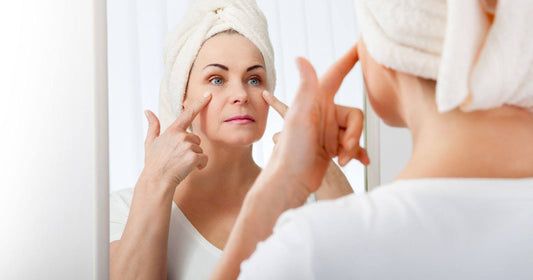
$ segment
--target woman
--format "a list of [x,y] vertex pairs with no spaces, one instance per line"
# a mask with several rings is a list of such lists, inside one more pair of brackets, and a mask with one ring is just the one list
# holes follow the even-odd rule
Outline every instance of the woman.
[[[302,82],[294,104],[287,113],[284,129],[272,157],[248,193],[223,255],[212,279],[248,279],[532,279],[533,229],[533,39],[530,29],[523,27],[532,25],[533,2],[524,1],[357,0],[357,9],[362,35],[358,44],[319,81],[311,65],[303,59],[299,60]],[[408,127],[413,134],[413,154],[396,181],[365,195],[351,195],[332,201],[317,203],[282,213],[304,203],[302,197],[318,188],[330,157],[338,147],[336,143],[342,118],[329,118],[328,111],[342,115],[345,110],[333,104],[333,97],[344,76],[360,59],[369,99],[377,114],[388,124]]]
[[[272,47],[268,38],[266,21],[253,1],[196,1],[192,5],[184,21],[167,39],[166,52],[166,74],[161,87],[160,104],[161,127],[156,116],[147,110],[149,128],[145,145],[146,151],[145,166],[135,188],[111,194],[111,248],[110,257],[112,278],[189,279],[206,279],[220,256],[247,192],[262,169],[252,159],[252,144],[261,138],[264,133],[269,105],[263,98],[263,91],[273,91],[275,79]],[[317,192],[317,199],[338,197],[351,192],[346,180],[333,163],[330,175],[322,189]],[[337,184],[327,184],[329,179]]]

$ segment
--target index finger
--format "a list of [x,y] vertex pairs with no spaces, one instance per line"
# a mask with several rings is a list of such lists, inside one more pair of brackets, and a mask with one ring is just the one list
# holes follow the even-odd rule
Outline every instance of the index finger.
[[350,71],[354,66],[359,59],[357,49],[357,43],[343,56],[333,64],[321,78],[320,81],[320,85],[321,93],[324,93],[328,97],[332,98],[336,93],[340,87],[344,78]]
[[288,109],[288,106],[279,100],[272,94],[269,92],[265,90],[264,92],[263,90],[263,97],[268,104],[272,107],[279,113],[282,118],[284,118],[286,113]]
[[172,126],[175,126],[180,129],[185,130],[189,127],[194,119],[201,110],[208,104],[211,99],[211,93],[206,93],[202,98],[194,103],[189,107],[185,107],[183,111],[178,117],[175,121]]

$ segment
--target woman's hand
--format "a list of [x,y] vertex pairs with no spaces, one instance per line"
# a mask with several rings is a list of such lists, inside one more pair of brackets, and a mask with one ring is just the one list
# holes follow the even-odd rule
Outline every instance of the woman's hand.
[[211,100],[211,94],[206,94],[203,98],[190,107],[185,109],[171,125],[160,136],[160,121],[150,110],[144,111],[149,122],[147,136],[145,142],[145,166],[135,188],[126,226],[120,240],[110,244],[110,279],[167,279],[167,257],[170,216],[173,197],[176,186],[195,168],[204,168],[207,163],[207,156],[201,151],[199,137],[186,131],[196,116]]
[[194,168],[203,169],[207,164],[208,159],[200,146],[200,137],[187,131],[193,120],[200,111],[208,104],[211,99],[211,94],[207,93],[202,99],[193,104],[190,108],[186,107],[174,122],[168,127],[164,133],[160,135],[160,124],[158,119],[153,112],[146,110],[145,112],[149,123],[147,136],[145,142],[145,165],[142,173],[141,178],[160,183],[169,188],[175,188]]
[[[366,150],[358,145],[363,127],[363,115],[362,111],[358,109],[335,105],[336,109],[336,114],[337,120],[340,125],[339,130],[339,136],[338,143],[340,143],[339,154],[339,164],[344,167],[352,158],[358,160],[366,166],[369,162],[368,156]],[[331,199],[335,199],[354,192],[349,182],[340,168],[332,159],[319,188],[315,193],[318,200]],[[263,91],[263,97],[267,104],[276,110],[283,119],[289,107],[267,91]],[[273,140],[276,145],[281,131],[273,135]]]
[[[361,136],[363,128],[364,114],[360,109],[343,106],[335,104],[337,122],[339,125],[338,142],[340,146],[338,152],[339,165],[342,167],[346,165],[351,159],[356,159],[365,165],[369,165],[369,158],[366,150],[359,145],[359,140]],[[287,110],[289,109],[288,106],[267,91],[263,91],[263,97],[266,103],[270,105],[284,120]],[[281,132],[278,132],[273,135],[273,140],[276,145]]]
[[[323,77],[319,80],[313,67],[307,60],[300,58],[296,61],[300,70],[301,84],[293,104],[286,112],[284,126],[268,167],[278,176],[286,177],[293,189],[284,189],[285,194],[294,197],[293,208],[302,202],[302,198],[317,190],[321,183],[332,157],[339,156],[339,164],[344,165],[352,158],[357,159],[367,165],[369,161],[366,151],[359,146],[359,139],[361,135],[363,126],[363,113],[357,109],[337,105],[333,103],[334,97],[344,78],[358,60],[357,49],[355,45],[350,51],[330,67]],[[293,199],[287,197],[288,201]]]

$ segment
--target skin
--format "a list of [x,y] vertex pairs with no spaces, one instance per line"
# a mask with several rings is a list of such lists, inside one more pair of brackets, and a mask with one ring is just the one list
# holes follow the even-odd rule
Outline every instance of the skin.
[[[145,167],[136,185],[127,224],[121,240],[110,243],[111,279],[167,279],[167,253],[171,204],[175,203],[200,233],[211,243],[220,249],[224,248],[247,193],[261,171],[252,158],[252,144],[261,138],[264,133],[269,106],[273,106],[279,112],[287,111],[287,107],[265,91],[268,87],[264,63],[261,53],[252,42],[240,35],[223,33],[212,37],[204,43],[191,70],[185,99],[183,112],[167,130],[161,134],[159,120],[152,112],[146,111],[149,127],[145,144]],[[336,198],[351,193],[352,189],[343,174],[335,164],[328,161],[330,170],[317,194],[318,199]],[[229,118],[244,114],[252,116],[255,121],[249,124],[243,125],[225,122]]]
[[[409,162],[397,179],[440,178],[520,178],[533,177],[533,114],[524,108],[505,106],[484,111],[467,113],[456,110],[443,114],[438,114],[435,102],[435,82],[392,70],[376,63],[368,53],[362,40],[351,51],[334,64],[320,81],[313,68],[305,59],[297,59],[300,70],[301,84],[293,105],[287,112],[284,128],[273,155],[247,195],[243,206],[222,257],[210,279],[234,279],[238,276],[241,262],[250,257],[259,242],[271,235],[273,227],[280,214],[288,209],[300,206],[304,203],[306,196],[318,188],[327,167],[327,162],[335,151],[343,152],[343,145],[339,138],[344,125],[341,118],[330,118],[330,111],[340,114],[340,107],[333,105],[332,97],[346,74],[360,58],[368,94],[373,108],[387,124],[409,127],[413,136],[413,153]],[[331,146],[337,141],[338,147]],[[350,138],[359,137],[353,134]]]

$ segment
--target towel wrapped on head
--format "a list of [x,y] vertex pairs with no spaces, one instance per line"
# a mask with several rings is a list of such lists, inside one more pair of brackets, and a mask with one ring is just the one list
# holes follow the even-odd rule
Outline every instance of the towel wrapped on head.
[[233,30],[247,38],[259,49],[263,56],[268,83],[268,90],[273,93],[275,85],[274,55],[268,32],[268,28],[266,19],[254,0],[195,0],[190,6],[182,22],[172,31],[168,35],[165,41],[164,50],[165,74],[161,83],[159,99],[159,114],[162,132],[178,117],[182,110],[182,105],[191,68],[201,47],[206,40],[219,33],[229,30]]
[[505,104],[533,109],[533,1],[529,0],[356,0],[356,10],[364,41],[371,56],[379,63],[392,69],[425,78],[437,80],[436,99],[439,112],[446,112],[459,107],[465,111],[489,109],[499,107]]

